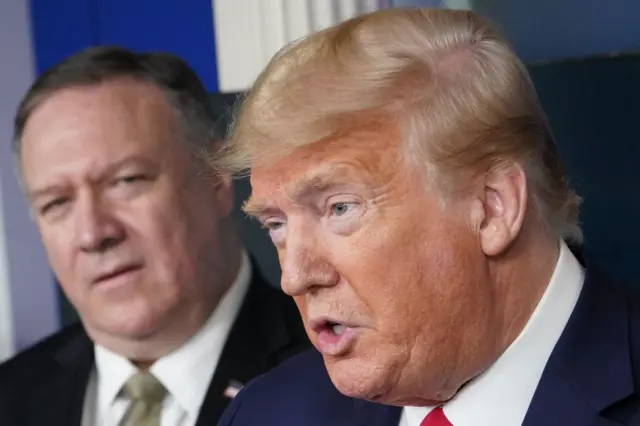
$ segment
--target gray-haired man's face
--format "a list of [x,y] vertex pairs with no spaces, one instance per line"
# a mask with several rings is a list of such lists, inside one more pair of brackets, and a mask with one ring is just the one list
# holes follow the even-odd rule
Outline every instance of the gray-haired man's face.
[[[216,182],[198,176],[189,152],[178,140],[173,114],[161,91],[154,86],[131,80],[120,80],[89,87],[85,86],[65,89],[54,94],[37,107],[28,121],[22,140],[22,166],[25,183],[51,264],[66,294],[77,309],[90,334],[99,340],[138,339],[201,317],[209,308],[206,301],[214,298],[216,271],[221,268],[220,223],[231,211],[232,199],[229,182]],[[180,334],[179,329],[168,334]]]

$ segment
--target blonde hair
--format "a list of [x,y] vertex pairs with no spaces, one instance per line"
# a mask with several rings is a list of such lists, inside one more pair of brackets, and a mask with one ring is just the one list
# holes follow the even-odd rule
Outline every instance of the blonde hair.
[[276,161],[300,147],[331,137],[336,137],[375,122],[392,120],[401,127],[409,160],[418,162],[426,168],[429,182],[449,191],[460,189],[477,177],[513,163],[519,163],[525,170],[533,206],[542,222],[565,239],[581,242],[582,235],[578,222],[579,198],[568,186],[553,138],[526,69],[503,38],[484,20],[472,12],[437,9],[390,9],[358,17],[300,40],[282,49],[271,61],[259,77],[238,111],[227,143],[215,160],[217,166],[235,173],[248,172],[251,167]]

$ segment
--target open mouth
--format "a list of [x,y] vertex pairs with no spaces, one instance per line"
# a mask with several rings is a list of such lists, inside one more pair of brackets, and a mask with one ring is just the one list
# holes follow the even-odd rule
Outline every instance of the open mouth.
[[312,322],[312,328],[316,335],[316,346],[319,351],[325,355],[336,356],[344,354],[354,345],[356,340],[363,328],[352,326],[349,324],[338,322],[336,320],[324,318]]
[[317,332],[323,331],[332,333],[337,336],[338,336],[342,335],[345,331],[347,327],[343,324],[329,321],[325,322],[319,326]]

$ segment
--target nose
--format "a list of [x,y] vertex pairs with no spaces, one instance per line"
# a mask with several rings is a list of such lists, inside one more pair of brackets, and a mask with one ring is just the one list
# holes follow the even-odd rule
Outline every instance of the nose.
[[292,235],[291,231],[287,240],[286,249],[281,252],[281,260],[282,276],[281,280],[282,290],[287,294],[291,296],[297,296],[321,287],[330,287],[336,285],[339,280],[339,274],[335,268],[326,258],[323,254],[317,239],[313,238]]
[[75,215],[76,235],[78,247],[83,251],[90,253],[95,252],[104,252],[117,245],[124,239],[124,230],[120,223],[105,209],[95,197],[89,194],[82,197],[78,197],[75,207]]

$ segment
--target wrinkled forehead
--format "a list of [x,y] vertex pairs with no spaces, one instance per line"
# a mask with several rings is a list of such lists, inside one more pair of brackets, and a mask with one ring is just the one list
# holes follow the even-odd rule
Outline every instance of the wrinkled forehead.
[[66,180],[70,178],[96,176],[133,157],[142,158],[149,162],[178,164],[177,160],[182,158],[181,144],[176,143],[173,113],[162,92],[153,85],[127,80],[118,80],[98,85],[69,87],[52,94],[33,110],[21,137],[22,149],[20,160],[21,171],[27,187],[38,187],[50,185],[52,181]]
[[290,194],[300,192],[307,187],[319,190],[328,185],[349,182],[358,182],[364,184],[374,184],[385,179],[389,174],[396,172],[401,165],[401,158],[404,154],[397,132],[392,129],[368,129],[340,137],[334,137],[301,147],[273,162],[258,164],[252,168],[250,180],[254,197],[268,197],[278,191],[284,191]]

